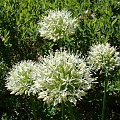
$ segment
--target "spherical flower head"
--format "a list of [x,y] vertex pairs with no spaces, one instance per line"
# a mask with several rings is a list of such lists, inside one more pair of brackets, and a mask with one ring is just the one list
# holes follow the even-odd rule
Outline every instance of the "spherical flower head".
[[68,53],[65,51],[57,51],[54,53],[50,53],[50,55],[43,58],[42,62],[40,63],[41,69],[41,78],[35,81],[35,85],[37,90],[38,90],[38,98],[41,98],[49,104],[53,103],[54,106],[59,103],[68,101],[72,103],[76,104],[77,99],[81,99],[83,95],[84,97],[85,95],[87,90],[91,88],[91,84],[93,80],[91,77],[89,67],[86,66],[86,62],[84,62],[84,60],[79,58],[79,56],[74,54]]
[[100,44],[92,46],[89,53],[88,59],[88,63],[92,66],[93,70],[97,71],[100,70],[106,70],[104,69],[110,70],[108,71],[114,70],[115,67],[120,66],[120,56],[119,52],[117,52],[115,48],[110,46],[110,44],[108,43],[104,44]]
[[43,38],[53,40],[55,41],[59,39],[64,38],[64,36],[69,36],[74,34],[75,32],[75,30],[78,24],[77,25],[77,20],[76,18],[72,18],[72,17],[71,13],[65,10],[50,10],[50,11],[46,17],[45,15],[41,22],[39,22],[39,30],[41,37],[45,37]]
[[22,61],[13,66],[13,67],[9,73],[6,79],[7,80],[6,82],[6,86],[8,90],[12,91],[11,94],[16,94],[16,95],[20,94],[18,95],[26,94],[30,95],[31,91],[33,94],[33,88],[32,86],[34,85],[34,81],[38,78],[39,74],[39,66],[38,64],[33,62],[29,60],[27,61]]

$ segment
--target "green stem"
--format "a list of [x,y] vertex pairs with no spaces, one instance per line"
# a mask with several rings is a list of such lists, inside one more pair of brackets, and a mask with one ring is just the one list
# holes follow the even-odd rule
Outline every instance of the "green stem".
[[75,120],[74,113],[73,115],[73,110],[71,102],[69,102],[68,105],[68,107],[70,115],[70,120]]
[[62,100],[62,120],[64,120],[64,102]]
[[106,100],[107,92],[108,80],[108,75],[106,71],[106,73],[105,83],[104,90],[103,102],[102,113],[102,120],[105,120],[105,116],[106,108]]
[[30,98],[31,102],[30,100],[33,112],[33,114],[34,120],[37,120],[37,116],[35,103],[35,99],[33,97],[32,95]]

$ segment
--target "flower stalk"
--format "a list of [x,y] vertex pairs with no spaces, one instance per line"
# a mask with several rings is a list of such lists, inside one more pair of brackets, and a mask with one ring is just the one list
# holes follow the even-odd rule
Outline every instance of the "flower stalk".
[[63,100],[61,106],[62,104],[62,120],[64,120],[64,102]]
[[103,83],[105,84],[104,87],[104,92],[103,101],[102,114],[102,120],[105,120],[106,107],[106,100],[107,94],[108,82],[108,71],[106,70],[105,82]]
[[70,120],[75,120],[75,117],[73,113],[72,103],[70,102],[68,102],[68,108],[70,116]]

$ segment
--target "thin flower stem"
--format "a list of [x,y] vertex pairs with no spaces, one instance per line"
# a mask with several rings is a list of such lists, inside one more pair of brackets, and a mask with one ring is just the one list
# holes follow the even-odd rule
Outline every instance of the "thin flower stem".
[[32,107],[34,120],[38,120],[36,111],[35,100],[32,95],[30,98],[30,100]]
[[106,100],[107,92],[108,80],[108,75],[106,70],[106,76],[105,81],[104,92],[103,101],[102,114],[102,120],[105,120],[106,107]]
[[70,116],[70,120],[75,120],[74,113],[73,115],[72,103],[70,102],[69,101],[68,106]]
[[64,102],[62,100],[62,120],[64,120]]

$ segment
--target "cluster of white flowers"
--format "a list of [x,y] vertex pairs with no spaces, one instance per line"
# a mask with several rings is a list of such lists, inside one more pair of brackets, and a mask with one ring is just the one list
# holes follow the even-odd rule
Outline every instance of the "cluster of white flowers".
[[7,80],[6,82],[6,86],[8,90],[12,91],[11,94],[17,94],[15,95],[21,94],[19,95],[24,94],[28,94],[29,96],[31,92],[33,92],[32,88],[33,90],[34,81],[39,77],[39,73],[40,71],[39,66],[38,64],[33,62],[29,60],[27,61],[20,61],[22,62],[15,64],[17,65],[14,65],[10,72],[9,72],[7,77],[6,80]]
[[77,20],[76,18],[72,18],[72,17],[71,13],[65,10],[60,10],[62,11],[56,10],[50,10],[50,11],[46,17],[45,15],[41,22],[39,22],[39,30],[41,37],[44,37],[46,39],[51,39],[55,41],[59,39],[64,38],[64,36],[68,36],[74,34],[75,32],[75,30],[78,24],[77,25]]
[[7,89],[12,91],[11,94],[22,94],[24,93],[29,95],[31,93],[37,94],[39,98],[48,103],[48,104],[53,103],[53,105],[55,105],[59,103],[69,101],[75,104],[76,104],[77,99],[81,99],[86,93],[87,90],[91,88],[91,84],[93,80],[91,77],[90,70],[83,58],[82,60],[79,56],[69,52],[63,51],[63,53],[61,49],[61,51],[57,51],[54,53],[50,53],[50,55],[43,57],[41,61],[39,63],[35,63],[31,61],[23,61],[15,65],[9,73],[6,84]]
[[87,90],[91,88],[91,84],[93,80],[91,77],[89,69],[83,59],[80,59],[78,55],[71,54],[66,52],[67,51],[60,52],[62,51],[56,51],[54,55],[52,52],[49,56],[43,58],[43,60],[40,65],[42,70],[40,74],[41,74],[41,79],[36,80],[35,83],[36,88],[38,91],[38,98],[41,98],[49,104],[52,103],[55,105],[64,101],[64,102],[69,101],[75,104],[76,104],[76,99],[80,99],[85,95]]
[[106,69],[110,71],[111,70],[115,70],[113,69],[117,66],[120,66],[120,56],[119,52],[116,51],[116,48],[112,47],[111,47],[109,43],[105,43],[107,44],[100,44],[92,46],[91,49],[89,53],[88,60],[89,63],[95,71],[97,71],[101,69],[104,70]]
[[[77,99],[80,99],[87,93],[85,92],[91,88],[91,84],[94,79],[92,78],[91,77],[90,71],[90,67],[87,66],[85,61],[77,54],[75,54],[60,50],[62,51],[57,51],[53,53],[51,51],[48,56],[44,56],[39,63],[35,63],[29,60],[27,61],[22,61],[13,66],[6,79],[7,80],[6,85],[7,89],[13,92],[10,93],[13,94],[26,94],[30,95],[30,93],[35,94],[37,94],[39,99],[43,99],[44,102],[45,100],[48,104],[53,103],[54,106],[59,103],[68,101],[73,103],[76,104]],[[114,47],[111,47],[110,44],[106,43],[107,44],[99,44],[91,47],[88,58],[87,58],[89,65],[91,65],[93,70],[97,71],[100,69],[104,69],[113,70],[116,66],[120,66],[120,58],[119,54]]]

